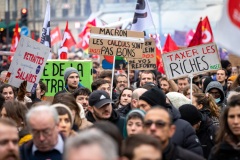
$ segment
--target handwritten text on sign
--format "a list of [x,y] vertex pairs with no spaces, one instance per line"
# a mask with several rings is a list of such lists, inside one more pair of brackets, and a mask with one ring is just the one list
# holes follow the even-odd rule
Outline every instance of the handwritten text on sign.
[[144,33],[142,32],[131,31],[125,30],[121,30],[105,28],[92,27],[91,29],[91,33],[89,43],[89,53],[91,54],[106,55],[111,56],[130,57],[141,58],[142,56],[142,52],[144,40]]
[[50,52],[50,48],[43,45],[27,37],[23,36],[22,36],[19,42],[10,67],[7,74],[6,81],[11,85],[16,86],[14,87],[19,87],[20,85],[23,81],[27,81],[27,85],[26,90],[29,92],[34,92],[36,88],[42,74],[43,70],[44,67]]
[[128,58],[129,64],[129,69],[132,70],[151,70],[156,69],[156,50],[155,41],[153,40],[145,40],[142,52],[142,58]]
[[182,77],[185,77],[191,74],[195,74],[208,71],[217,70],[221,68],[221,64],[219,60],[218,51],[216,46],[215,43],[208,43],[210,44],[206,44],[192,47],[177,51],[164,54],[162,54],[162,58],[164,63],[164,68],[166,72],[168,79],[174,79]]
[[48,88],[48,92],[44,95],[49,96],[53,96],[58,92],[64,89],[65,85],[66,85],[64,79],[64,73],[65,69],[69,67],[73,67],[78,70],[80,78],[80,83],[85,87],[91,89],[92,77],[92,61],[85,61],[79,60],[75,61],[63,60],[48,60],[44,69],[41,79],[47,86]]

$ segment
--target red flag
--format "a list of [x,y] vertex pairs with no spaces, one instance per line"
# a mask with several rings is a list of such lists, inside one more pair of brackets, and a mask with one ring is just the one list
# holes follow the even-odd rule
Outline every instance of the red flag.
[[12,40],[10,51],[13,52],[17,51],[16,50],[17,45],[20,39],[20,35],[18,31],[19,25],[18,27],[18,23],[16,23],[14,33]]
[[61,41],[61,35],[59,27],[57,27],[52,30],[51,31],[51,46],[52,46],[56,43],[60,41]]
[[[19,27],[17,21],[16,23],[14,32],[14,36],[13,34],[10,50],[11,52],[15,52],[19,41],[20,39],[20,35],[18,31]],[[8,60],[11,62],[13,57],[14,56],[8,56]]]
[[207,16],[206,16],[202,22],[202,44],[209,43],[214,41],[212,30],[210,24],[210,23]]
[[178,48],[176,44],[172,39],[170,35],[171,34],[168,34],[166,39],[165,44],[163,48],[163,53],[166,52],[175,51],[173,50],[178,50]]
[[68,51],[69,48],[76,44],[76,43],[69,29],[68,28],[68,22],[67,20],[66,26],[63,37],[62,42],[60,48],[58,52],[59,56],[59,59],[67,59],[67,55]]
[[79,33],[80,40],[76,47],[78,48],[82,48],[86,53],[89,47],[90,32],[90,28],[93,26],[96,26],[96,19],[91,20],[93,21],[88,21],[87,23],[80,34]]
[[205,16],[204,20],[200,19],[200,21],[198,25],[195,33],[192,40],[191,41],[188,47],[194,46],[207,43],[213,42],[213,35],[211,27],[207,16],[206,18]]
[[202,44],[202,19],[201,17],[197,27],[196,31],[191,41],[188,46],[189,47],[198,45]]

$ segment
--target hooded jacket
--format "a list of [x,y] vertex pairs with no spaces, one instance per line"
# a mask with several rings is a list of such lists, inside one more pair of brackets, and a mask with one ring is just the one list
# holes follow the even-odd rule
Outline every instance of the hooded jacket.
[[226,105],[225,102],[226,104],[225,99],[225,93],[224,93],[222,85],[217,81],[214,81],[210,82],[207,86],[206,91],[205,89],[205,93],[207,93],[212,89],[218,89],[220,92],[220,99],[221,99],[217,104],[220,108],[221,106],[221,109],[225,108]]
[[185,149],[189,150],[199,155],[203,156],[203,151],[201,147],[201,145],[197,136],[191,124],[184,120],[180,119],[181,116],[179,111],[174,107],[168,104],[166,104],[166,106],[171,114],[173,119],[173,123],[176,127],[176,130],[172,138],[172,141],[173,143],[178,145]]
[[[118,114],[115,110],[112,110],[112,112],[111,117],[107,120],[109,121],[116,125],[118,128],[122,136],[123,136],[125,123],[125,119]],[[93,123],[96,122],[95,118],[94,118],[92,113],[89,111],[88,111],[86,115],[87,120]]]

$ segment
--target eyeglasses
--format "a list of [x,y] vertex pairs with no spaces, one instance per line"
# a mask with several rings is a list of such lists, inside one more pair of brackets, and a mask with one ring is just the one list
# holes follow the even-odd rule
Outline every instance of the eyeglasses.
[[127,83],[127,81],[116,81],[119,83]]
[[149,128],[153,125],[151,124],[156,124],[154,125],[158,128],[162,128],[165,127],[168,123],[161,120],[158,120],[154,122],[154,121],[149,120],[144,122],[144,127]]
[[37,137],[39,137],[41,133],[43,133],[41,134],[45,137],[47,137],[53,134],[52,133],[53,129],[57,126],[52,126],[54,127],[42,130],[38,130],[34,129],[31,130],[32,134],[33,135]]

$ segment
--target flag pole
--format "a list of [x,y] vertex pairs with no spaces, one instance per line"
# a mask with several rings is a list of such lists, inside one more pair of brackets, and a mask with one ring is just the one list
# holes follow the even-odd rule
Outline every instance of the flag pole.
[[128,69],[127,67],[128,71],[128,76],[127,74],[128,80],[127,78],[128,82],[128,87],[130,87],[130,76],[129,78],[130,72],[129,74],[130,71],[129,66],[129,62],[127,63]]
[[193,82],[192,84],[193,75],[191,74],[189,75],[190,81],[190,93],[191,105],[193,102],[192,97],[193,91],[192,93],[192,88]]
[[112,99],[113,88],[113,84],[115,71],[115,56],[113,56],[113,61],[112,74],[111,84],[110,97]]

